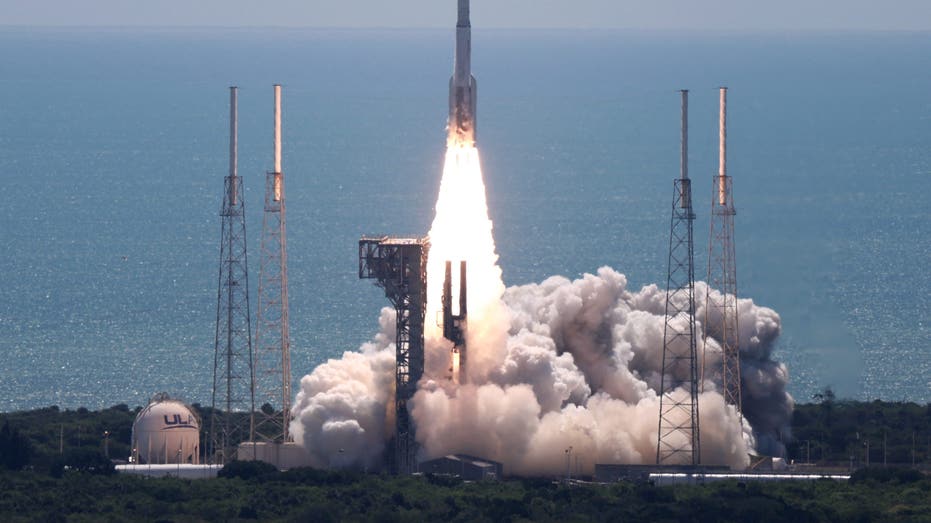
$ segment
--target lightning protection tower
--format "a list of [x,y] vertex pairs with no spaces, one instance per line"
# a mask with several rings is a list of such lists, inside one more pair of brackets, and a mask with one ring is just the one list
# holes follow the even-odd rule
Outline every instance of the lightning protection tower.
[[274,170],[266,173],[265,197],[258,294],[259,304],[257,313],[255,373],[254,377],[256,402],[261,408],[254,414],[252,441],[287,442],[291,440],[289,432],[291,387],[286,238],[286,221],[284,181],[281,166],[281,86],[276,84],[274,88]]
[[688,90],[681,90],[681,132],[680,177],[674,181],[667,282],[658,439],[656,464],[661,465],[700,465],[699,411],[698,406],[698,371],[695,330],[694,265],[693,223],[695,216],[692,206],[690,183],[688,176]]
[[395,398],[396,432],[388,456],[388,468],[394,474],[411,474],[417,471],[416,457],[418,448],[415,435],[415,429],[408,404],[416,391],[417,384],[424,372],[424,327],[426,304],[426,263],[429,250],[429,239],[369,238],[363,237],[359,242],[359,279],[375,279],[377,285],[383,288],[386,296],[396,308],[396,381]]
[[241,178],[237,174],[237,87],[230,87],[230,161],[229,174],[225,178],[221,217],[220,265],[218,286],[214,370],[210,440],[210,455],[215,462],[223,463],[235,457],[235,446],[250,435],[251,413],[254,409],[252,374],[253,370],[246,242],[245,213]]
[[[732,192],[732,181],[726,170],[726,103],[727,87],[720,87],[719,158],[719,174],[714,179],[712,200],[708,271],[704,329],[704,341],[710,336],[718,340],[722,349],[721,381],[725,402],[736,407],[742,413],[738,332],[736,264],[734,240],[734,218],[736,214]],[[712,296],[711,288],[720,290],[720,296]],[[705,366],[703,357],[702,372],[702,382],[705,378]]]

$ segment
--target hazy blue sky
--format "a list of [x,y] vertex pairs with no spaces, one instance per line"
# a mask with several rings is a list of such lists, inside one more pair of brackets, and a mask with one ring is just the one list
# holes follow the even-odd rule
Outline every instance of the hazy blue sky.
[[[473,0],[473,26],[489,28],[532,28],[547,27],[602,28],[775,29],[931,30],[931,0],[697,0]],[[455,13],[454,0],[198,0],[0,0],[0,25],[157,26],[292,26],[315,27],[448,27],[454,23]]]

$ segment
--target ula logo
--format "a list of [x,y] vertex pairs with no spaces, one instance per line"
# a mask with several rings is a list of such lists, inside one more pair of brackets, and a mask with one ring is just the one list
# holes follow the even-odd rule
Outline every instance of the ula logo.
[[191,427],[195,427],[195,421],[192,415],[188,415],[187,420],[182,419],[182,415],[178,414],[171,415],[173,416],[165,415],[163,416],[165,425],[169,427],[166,428]]

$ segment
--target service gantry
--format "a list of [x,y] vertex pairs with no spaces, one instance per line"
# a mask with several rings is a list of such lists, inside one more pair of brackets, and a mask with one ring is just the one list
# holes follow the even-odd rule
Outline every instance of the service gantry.
[[395,400],[396,428],[387,456],[389,470],[396,474],[411,474],[417,472],[417,445],[415,435],[415,429],[408,404],[417,390],[417,384],[424,372],[424,328],[426,305],[426,273],[429,239],[407,239],[383,237],[376,238],[364,237],[359,242],[359,279],[374,279],[376,284],[384,289],[385,295],[396,309],[396,377]]

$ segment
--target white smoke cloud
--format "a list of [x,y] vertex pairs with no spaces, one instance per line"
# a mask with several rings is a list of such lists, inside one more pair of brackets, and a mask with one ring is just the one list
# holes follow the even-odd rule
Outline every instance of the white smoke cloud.
[[[656,454],[665,291],[652,284],[632,293],[624,275],[606,267],[573,281],[555,276],[541,283],[508,288],[501,299],[510,321],[503,345],[485,353],[498,355],[481,378],[460,387],[451,387],[443,365],[428,371],[411,405],[424,459],[455,453],[467,453],[503,462],[509,474],[556,474],[566,470],[565,449],[571,446],[583,470],[591,472],[594,463],[654,463]],[[392,430],[391,413],[394,373],[394,312],[386,308],[381,315],[382,333],[358,352],[347,352],[342,359],[329,361],[303,379],[295,409],[294,437],[309,449],[318,464],[377,467]],[[726,407],[713,382],[708,382],[699,399],[703,463],[745,467],[754,444],[778,451],[778,436],[787,429],[793,401],[785,391],[788,376],[784,365],[771,360],[772,345],[781,329],[777,313],[743,298],[738,301],[743,382],[744,423],[732,407]],[[449,345],[435,340],[428,342],[427,354],[439,359],[448,353]],[[720,364],[719,343],[709,338],[708,366]],[[697,318],[704,318],[704,282],[696,284]],[[482,351],[482,339],[470,332],[468,347],[473,352]]]
[[311,374],[303,377],[292,409],[293,419],[290,428],[295,441],[302,444],[309,452],[313,466],[320,468],[347,466],[356,466],[375,469],[380,468],[386,441],[394,426],[393,411],[386,406],[393,403],[395,367],[395,310],[383,308],[379,320],[381,331],[372,342],[364,344],[358,352],[346,351],[340,359],[332,359],[316,368]]
[[[776,341],[781,332],[781,319],[773,309],[758,306],[750,299],[737,299],[741,379],[742,386],[741,393],[743,412],[752,427],[757,451],[762,454],[780,456],[785,452],[784,442],[791,437],[789,425],[795,401],[786,391],[789,378],[788,370],[784,364],[772,359],[772,352]],[[696,319],[705,319],[705,304],[708,287],[705,282],[696,282]],[[708,337],[709,346],[706,352],[706,366],[721,366],[721,348],[717,340]],[[711,292],[717,302],[721,302],[720,293],[712,288]],[[717,321],[720,317],[713,313],[708,321]]]

